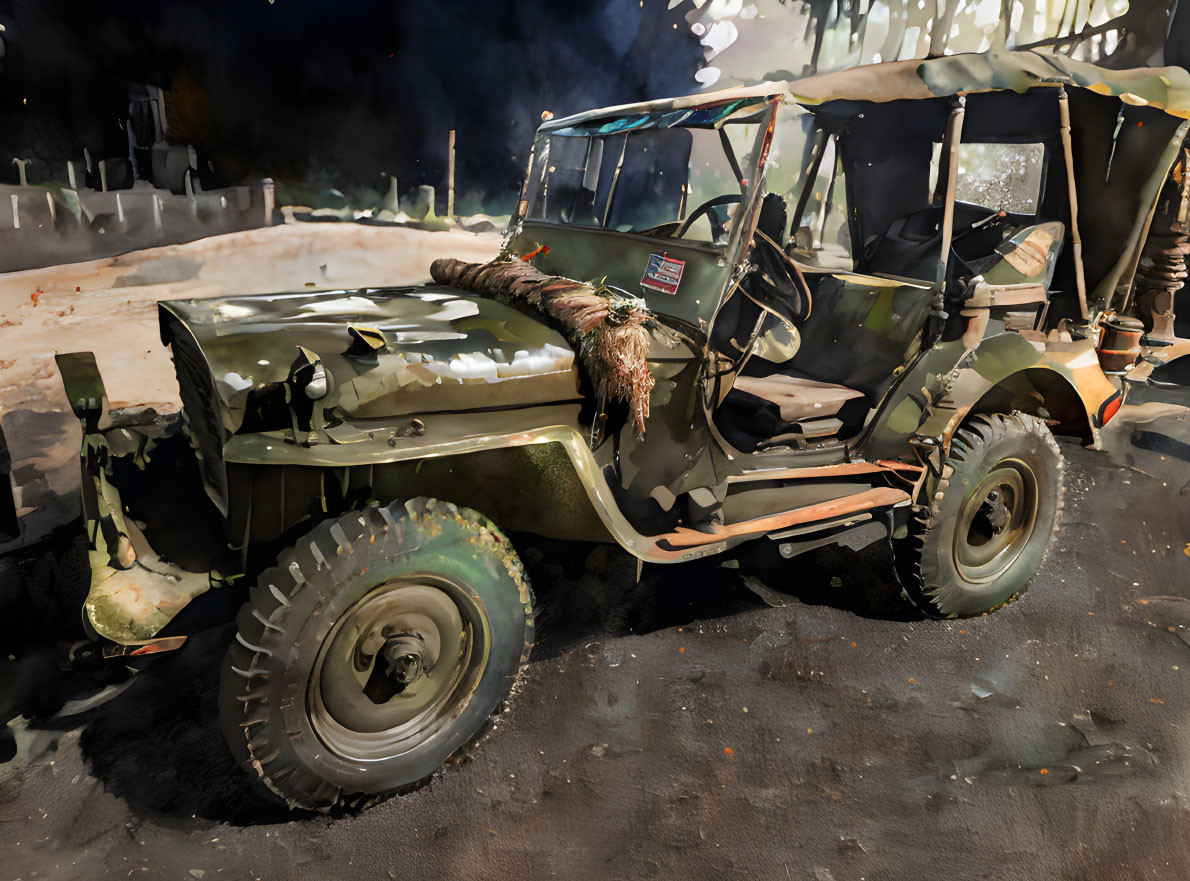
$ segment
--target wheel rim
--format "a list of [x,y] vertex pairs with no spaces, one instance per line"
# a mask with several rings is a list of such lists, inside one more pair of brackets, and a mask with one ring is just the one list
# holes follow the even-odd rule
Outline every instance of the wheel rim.
[[323,642],[309,678],[308,709],[313,729],[328,749],[351,761],[379,761],[407,752],[447,729],[467,705],[488,663],[490,631],[482,606],[457,584],[430,575],[393,579],[376,586],[341,615]]
[[956,568],[967,582],[979,584],[990,584],[1006,572],[1022,553],[1032,537],[1037,518],[1038,496],[1036,475],[1025,463],[1017,459],[1000,461],[975,487],[965,498],[956,524],[954,553]]

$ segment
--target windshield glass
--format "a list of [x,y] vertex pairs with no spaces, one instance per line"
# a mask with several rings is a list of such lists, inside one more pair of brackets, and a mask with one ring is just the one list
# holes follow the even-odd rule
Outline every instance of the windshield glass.
[[754,173],[761,132],[769,111],[765,98],[753,98],[705,108],[638,114],[612,119],[601,119],[539,134],[526,192],[528,220],[597,228],[724,245],[744,196],[749,175]]
[[837,136],[821,129],[814,114],[798,107],[784,107],[778,115],[771,147],[765,167],[765,187],[767,192],[779,195],[785,205],[785,226],[779,241],[790,255],[808,267],[832,270],[851,269],[854,264],[848,219],[846,180]]

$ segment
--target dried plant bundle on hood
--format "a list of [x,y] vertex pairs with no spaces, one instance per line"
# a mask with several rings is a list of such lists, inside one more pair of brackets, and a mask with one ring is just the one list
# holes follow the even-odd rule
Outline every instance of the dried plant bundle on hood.
[[542,273],[523,260],[501,260],[480,264],[446,258],[433,261],[430,274],[435,281],[480,294],[532,305],[566,328],[595,386],[601,401],[609,398],[625,402],[631,409],[636,430],[643,435],[649,411],[650,393],[655,383],[646,363],[653,317],[642,300],[594,282],[583,282]]

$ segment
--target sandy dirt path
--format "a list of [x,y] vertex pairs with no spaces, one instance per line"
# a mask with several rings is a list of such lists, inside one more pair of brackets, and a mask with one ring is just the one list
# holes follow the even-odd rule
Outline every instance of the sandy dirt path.
[[92,261],[0,275],[0,409],[13,458],[19,508],[26,526],[26,541],[73,516],[76,505],[78,435],[52,358],[56,352],[94,351],[113,406],[150,405],[163,412],[178,409],[177,385],[168,351],[160,344],[155,303],[163,299],[213,297],[236,293],[265,293],[412,284],[429,280],[429,263],[446,255],[479,262],[495,256],[501,240],[497,233],[437,232],[342,223],[297,223],[224,235]]

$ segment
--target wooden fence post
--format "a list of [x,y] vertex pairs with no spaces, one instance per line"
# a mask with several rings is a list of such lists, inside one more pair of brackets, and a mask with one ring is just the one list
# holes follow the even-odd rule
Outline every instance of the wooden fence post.
[[269,178],[265,178],[262,182],[262,191],[264,207],[264,226],[272,226],[275,203],[275,187],[273,179]]
[[452,129],[449,133],[448,172],[448,190],[446,217],[449,221],[454,219],[455,168],[455,138],[456,132]]

